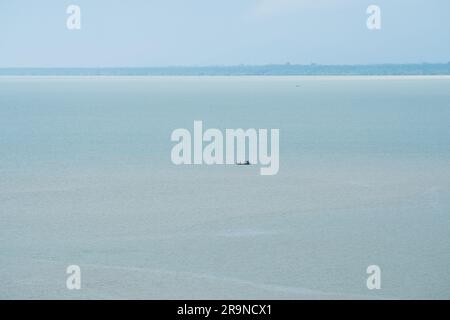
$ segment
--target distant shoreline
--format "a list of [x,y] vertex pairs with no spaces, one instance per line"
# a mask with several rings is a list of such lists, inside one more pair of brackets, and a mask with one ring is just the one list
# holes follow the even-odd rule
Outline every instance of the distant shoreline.
[[189,67],[185,66],[153,67],[85,68],[0,68],[0,76],[446,76],[450,75],[450,62],[437,64],[428,63],[418,64],[385,64],[363,65],[323,65],[313,64],[307,65],[279,64],[254,66],[250,65],[228,66],[209,66]]
[[397,81],[406,80],[410,81],[421,80],[450,80],[450,75],[360,75],[225,75],[227,76],[219,75],[144,75],[140,76],[126,75],[0,75],[0,81],[38,81],[42,80],[53,81],[73,81],[77,80],[90,81],[100,80],[109,81],[130,81],[149,80],[160,81],[182,79],[191,79],[194,81],[221,81],[237,79],[245,80],[262,80],[267,79],[285,81],[291,80],[292,81]]

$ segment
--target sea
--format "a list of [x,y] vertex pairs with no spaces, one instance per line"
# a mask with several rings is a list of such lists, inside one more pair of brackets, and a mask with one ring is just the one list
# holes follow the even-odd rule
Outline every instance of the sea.
[[[0,299],[450,299],[450,76],[127,76],[13,76],[0,76]],[[279,173],[271,176],[259,175],[259,165],[174,165],[171,159],[173,129],[184,128],[193,131],[193,121],[203,121],[204,128],[233,129],[280,129]],[[80,289],[69,290],[67,268],[73,265],[80,267]],[[368,288],[368,266],[378,266],[379,288]]]

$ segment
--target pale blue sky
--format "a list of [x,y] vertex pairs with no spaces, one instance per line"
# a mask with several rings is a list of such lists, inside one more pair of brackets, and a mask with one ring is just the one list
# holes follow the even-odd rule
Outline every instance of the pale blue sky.
[[[315,63],[328,64],[404,63],[437,62],[450,62],[450,1],[446,0],[220,0],[70,0],[0,0],[0,67],[91,67],[114,66],[218,65],[283,63],[287,62],[303,64]],[[380,5],[382,12],[382,30],[372,32],[366,28],[366,7],[371,4]],[[82,12],[82,30],[72,31],[66,29],[66,7],[71,4],[80,5]]]

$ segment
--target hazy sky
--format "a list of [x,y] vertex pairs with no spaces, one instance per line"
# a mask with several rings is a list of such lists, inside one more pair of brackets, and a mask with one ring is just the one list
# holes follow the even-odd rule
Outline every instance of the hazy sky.
[[[0,0],[0,67],[74,67],[194,65],[215,65],[285,63],[360,64],[371,63],[450,62],[450,0],[173,0],[72,0]],[[381,6],[382,29],[375,31],[366,28],[366,9],[371,3]],[[66,26],[67,14],[66,9],[71,3],[81,6],[81,30],[68,30]]]

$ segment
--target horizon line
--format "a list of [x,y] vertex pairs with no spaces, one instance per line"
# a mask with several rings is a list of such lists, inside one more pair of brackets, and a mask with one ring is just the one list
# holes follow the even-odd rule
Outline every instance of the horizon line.
[[185,68],[216,68],[239,67],[266,67],[273,66],[296,67],[326,66],[333,67],[352,67],[375,66],[408,66],[431,65],[450,65],[450,60],[447,62],[418,62],[396,63],[392,62],[380,63],[362,63],[338,64],[316,63],[303,64],[299,63],[292,63],[288,62],[284,63],[251,64],[216,64],[194,65],[173,64],[173,65],[154,66],[150,65],[146,66],[11,66],[0,66],[1,70],[8,69],[142,69]]
[[131,67],[14,67],[0,68],[0,76],[234,76],[313,76],[358,75],[377,76],[398,75],[402,76],[439,75],[450,75],[450,62],[444,63],[424,63],[415,64],[392,64],[326,65],[312,63],[307,65],[300,65],[287,63],[283,64],[255,65],[230,65],[198,66],[175,66]]

